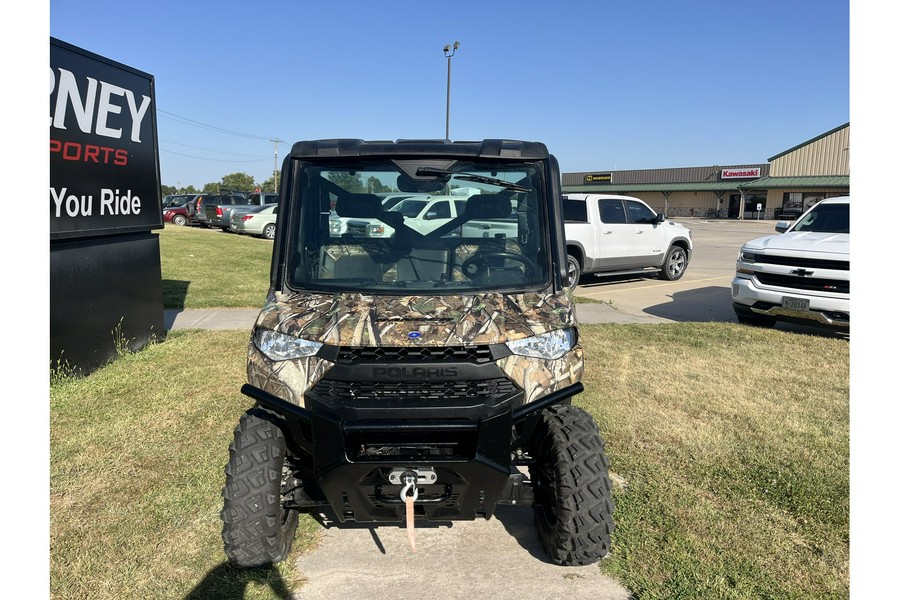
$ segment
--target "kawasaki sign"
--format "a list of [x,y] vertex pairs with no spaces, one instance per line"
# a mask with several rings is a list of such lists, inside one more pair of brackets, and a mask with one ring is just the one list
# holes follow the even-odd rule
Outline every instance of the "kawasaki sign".
[[758,167],[748,168],[741,167],[737,168],[723,168],[720,174],[721,179],[746,179],[759,178],[762,170]]

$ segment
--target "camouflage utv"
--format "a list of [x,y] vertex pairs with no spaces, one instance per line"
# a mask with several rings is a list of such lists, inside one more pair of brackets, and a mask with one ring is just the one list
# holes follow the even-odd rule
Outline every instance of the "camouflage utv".
[[[223,534],[226,555],[233,566],[254,567],[282,561],[288,554],[300,512],[316,514],[325,522],[404,523],[412,531],[416,520],[443,521],[491,518],[498,503],[532,506],[540,540],[551,561],[564,566],[594,563],[609,551],[613,509],[604,444],[590,415],[570,403],[581,390],[584,362],[566,269],[558,163],[542,143],[501,140],[474,142],[424,141],[372,142],[344,139],[298,142],[284,162],[278,228],[274,244],[270,290],[251,335],[245,394],[257,402],[238,423],[225,472]],[[434,202],[413,229],[408,225],[406,202]],[[384,201],[399,191],[412,196],[395,206]],[[346,232],[328,226],[334,216],[346,220]]]

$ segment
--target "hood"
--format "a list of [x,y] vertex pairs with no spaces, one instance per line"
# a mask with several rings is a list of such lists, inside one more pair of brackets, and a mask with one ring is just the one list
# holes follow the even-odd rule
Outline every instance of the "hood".
[[490,293],[460,296],[379,296],[355,293],[349,294],[278,293],[269,299],[257,319],[256,326],[293,336],[337,346],[371,346],[392,347],[415,346],[445,346],[500,343],[524,338],[575,325],[574,305],[564,291],[556,294],[542,293],[504,294]]
[[744,244],[745,248],[764,250],[768,252],[783,251],[794,253],[809,252],[840,255],[844,257],[849,256],[849,246],[850,238],[849,234],[843,233],[808,232],[788,232],[783,234],[768,236],[752,240]]

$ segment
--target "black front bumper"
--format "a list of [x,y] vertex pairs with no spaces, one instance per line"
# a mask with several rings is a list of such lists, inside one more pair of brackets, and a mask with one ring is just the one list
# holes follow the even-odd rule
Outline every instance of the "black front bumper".
[[583,384],[578,383],[523,405],[520,393],[488,406],[469,401],[456,409],[440,410],[424,401],[423,410],[412,409],[413,401],[376,411],[362,410],[335,411],[314,394],[307,395],[308,408],[299,407],[248,384],[242,386],[241,392],[285,419],[285,436],[293,453],[311,459],[314,492],[307,497],[322,499],[321,505],[329,507],[339,521],[378,522],[400,522],[405,520],[405,505],[400,495],[402,487],[389,481],[388,475],[399,470],[434,470],[436,482],[419,486],[415,510],[416,517],[438,521],[491,518],[497,503],[530,503],[530,489],[517,468],[513,456],[516,450],[528,446],[543,408],[565,402],[583,390]]

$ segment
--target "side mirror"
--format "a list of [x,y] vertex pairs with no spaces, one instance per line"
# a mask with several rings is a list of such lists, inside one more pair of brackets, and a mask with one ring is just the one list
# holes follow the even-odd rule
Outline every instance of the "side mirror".
[[425,216],[425,220],[432,220],[437,218],[437,212],[433,211],[428,211]]
[[666,215],[663,213],[659,213],[656,217],[655,222],[656,224],[660,224],[664,222],[666,219]]
[[780,221],[776,223],[775,228],[776,232],[781,233],[785,233],[789,229],[793,222],[791,221]]

